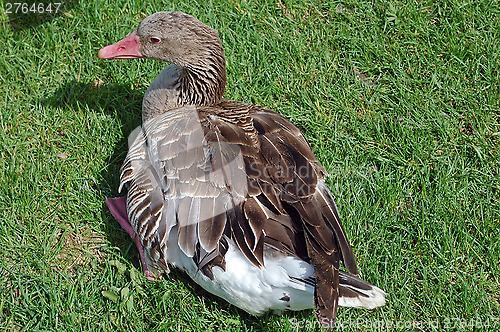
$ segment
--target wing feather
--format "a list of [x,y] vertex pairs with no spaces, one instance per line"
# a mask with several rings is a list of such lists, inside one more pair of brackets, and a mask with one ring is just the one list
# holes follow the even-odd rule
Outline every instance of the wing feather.
[[[225,267],[224,256],[228,246],[227,239],[232,239],[249,261],[256,266],[264,266],[264,251],[268,248],[299,257],[312,265],[315,270],[315,306],[318,317],[334,319],[339,298],[339,267],[341,259],[350,273],[357,274],[357,269],[351,247],[342,226],[333,198],[324,181],[326,171],[319,163],[300,130],[283,117],[269,110],[223,99],[219,105],[207,107],[186,107],[166,113],[145,124],[131,146],[122,171],[121,184],[129,186],[128,211],[130,220],[151,253],[161,258],[171,229],[177,226],[179,246],[187,256],[193,257],[200,270],[212,278],[211,266]],[[344,296],[354,296],[347,290],[342,290]]]
[[225,205],[221,198],[217,197],[211,197],[201,199],[201,205],[200,209],[201,213],[200,219],[198,223],[198,233],[200,246],[207,252],[210,253],[216,249],[224,231],[226,223]]

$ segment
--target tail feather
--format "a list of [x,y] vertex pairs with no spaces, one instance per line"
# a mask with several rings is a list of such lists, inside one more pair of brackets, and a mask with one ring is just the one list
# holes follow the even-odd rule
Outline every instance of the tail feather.
[[385,299],[386,293],[381,289],[357,277],[345,272],[340,271],[339,276],[339,306],[350,307],[373,309],[374,308],[385,305]]

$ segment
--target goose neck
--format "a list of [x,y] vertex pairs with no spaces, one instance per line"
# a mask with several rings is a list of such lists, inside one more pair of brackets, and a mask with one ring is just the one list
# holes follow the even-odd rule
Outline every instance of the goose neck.
[[205,106],[217,104],[223,96],[225,90],[226,78],[226,71],[224,58],[220,59],[214,58],[205,58],[195,65],[184,66],[180,78],[180,93],[181,103],[185,105],[194,105]]

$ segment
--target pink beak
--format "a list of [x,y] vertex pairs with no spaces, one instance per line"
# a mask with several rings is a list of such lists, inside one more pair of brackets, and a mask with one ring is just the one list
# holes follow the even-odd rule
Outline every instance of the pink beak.
[[140,51],[140,42],[139,38],[136,34],[136,29],[130,35],[121,40],[114,44],[101,48],[98,53],[98,57],[101,59],[125,59],[144,58]]

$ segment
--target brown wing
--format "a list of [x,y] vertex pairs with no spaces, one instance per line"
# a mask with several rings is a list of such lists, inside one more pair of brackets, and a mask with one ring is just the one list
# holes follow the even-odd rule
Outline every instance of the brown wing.
[[255,257],[261,264],[264,248],[274,248],[285,253],[294,255],[310,263],[315,269],[315,305],[318,315],[330,319],[334,319],[338,303],[339,287],[339,265],[342,260],[350,273],[357,275],[357,268],[351,247],[344,231],[332,196],[324,181],[325,170],[319,163],[306,140],[298,129],[286,119],[276,113],[266,109],[230,101],[223,101],[217,115],[221,123],[232,123],[235,110],[246,108],[251,116],[254,132],[249,130],[245,133],[252,138],[254,148],[242,147],[248,184],[248,196],[243,203],[243,218],[235,221],[231,224],[232,234],[240,248],[255,265]]

